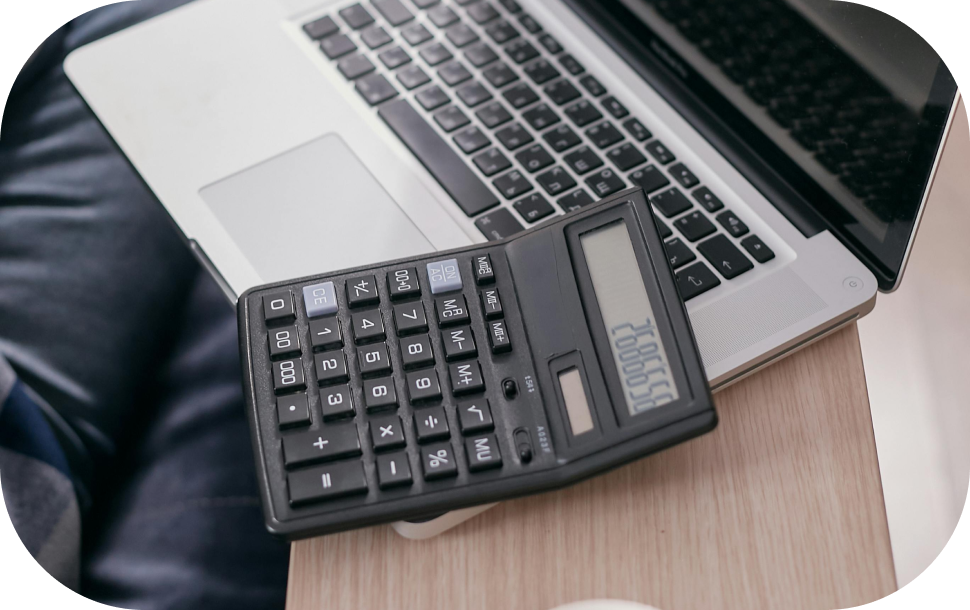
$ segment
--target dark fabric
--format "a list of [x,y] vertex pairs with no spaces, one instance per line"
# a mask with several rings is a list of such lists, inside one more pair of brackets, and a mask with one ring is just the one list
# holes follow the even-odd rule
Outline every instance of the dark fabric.
[[257,496],[249,436],[241,399],[234,312],[208,276],[201,272],[161,207],[117,149],[63,73],[62,60],[74,48],[181,4],[184,0],[140,0],[93,11],[58,30],[31,59],[13,88],[0,127],[0,350],[24,384],[33,390],[65,455],[82,503],[81,592],[95,599],[129,608],[270,608],[283,606],[288,547],[264,532]]

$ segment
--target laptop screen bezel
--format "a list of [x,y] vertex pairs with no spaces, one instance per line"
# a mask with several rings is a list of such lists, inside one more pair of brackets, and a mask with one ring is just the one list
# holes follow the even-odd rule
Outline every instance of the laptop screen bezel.
[[855,220],[839,202],[813,179],[792,159],[654,31],[619,0],[563,0],[682,115],[775,206],[807,237],[827,228],[874,273],[883,292],[896,289],[903,271],[959,97],[955,80],[943,62],[939,65],[927,104],[922,147],[928,156],[915,165],[926,168],[919,203],[911,218],[891,222],[883,241],[865,240],[848,228]]

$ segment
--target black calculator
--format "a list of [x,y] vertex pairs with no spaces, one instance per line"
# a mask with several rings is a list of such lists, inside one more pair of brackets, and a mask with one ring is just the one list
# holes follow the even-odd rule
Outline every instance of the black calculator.
[[250,289],[239,299],[238,316],[245,392],[266,522],[270,531],[294,539],[397,520],[419,520],[460,508],[562,487],[711,430],[718,422],[689,321],[646,198],[641,189],[632,189],[504,240]]

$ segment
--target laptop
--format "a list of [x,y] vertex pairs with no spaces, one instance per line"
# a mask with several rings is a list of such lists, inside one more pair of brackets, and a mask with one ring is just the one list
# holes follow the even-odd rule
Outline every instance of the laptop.
[[[501,238],[631,186],[642,186],[653,205],[712,386],[719,389],[870,312],[878,291],[893,291],[900,280],[958,100],[956,84],[938,55],[912,30],[872,8],[827,0],[199,0],[75,51],[64,63],[68,76],[178,225],[190,246],[232,300],[252,286]],[[480,509],[471,509],[398,529],[416,538],[443,530]]]

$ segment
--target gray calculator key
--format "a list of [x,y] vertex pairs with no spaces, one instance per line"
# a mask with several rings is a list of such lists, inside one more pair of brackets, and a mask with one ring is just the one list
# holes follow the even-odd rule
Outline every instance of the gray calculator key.
[[402,338],[400,341],[400,346],[403,364],[405,368],[411,369],[434,364],[434,357],[428,334],[422,335]]
[[485,387],[480,365],[477,360],[472,362],[451,364],[449,367],[449,373],[453,392],[455,396],[483,391]]
[[303,294],[305,307],[308,318],[314,318],[333,314],[338,311],[338,305],[334,283],[330,281],[322,283],[303,287]]
[[283,450],[285,466],[289,468],[299,465],[335,459],[340,457],[361,455],[361,450],[356,423],[352,422],[331,424],[318,429],[283,437]]
[[459,402],[456,409],[458,414],[460,426],[463,434],[470,434],[479,432],[490,431],[494,428],[494,424],[488,400],[484,398]]
[[385,377],[380,379],[366,380],[363,384],[363,390],[365,406],[368,410],[379,409],[398,405],[395,386],[393,377]]
[[501,467],[502,460],[495,434],[485,434],[483,435],[466,438],[465,443],[465,449],[470,471],[479,471],[488,469]]
[[293,321],[295,317],[292,295],[289,291],[285,291],[267,295],[263,297],[264,319],[268,324]]
[[457,476],[458,472],[455,456],[452,447],[447,443],[441,443],[424,447],[420,450],[424,477],[427,480]]
[[338,348],[343,346],[343,342],[339,319],[335,317],[321,318],[310,321],[309,326],[311,345],[315,350]]
[[427,272],[432,294],[441,294],[462,289],[462,281],[457,260],[455,259],[448,259],[446,260],[432,262],[427,264]]
[[437,400],[441,398],[441,391],[436,371],[433,368],[424,370],[408,373],[406,378],[409,396],[411,404],[419,403],[427,401]]
[[412,482],[412,476],[407,454],[403,452],[386,455],[379,455],[377,458],[377,466],[379,485],[383,489],[404,485],[410,485]]
[[386,339],[385,330],[382,315],[378,309],[366,312],[361,312],[353,314],[351,318],[355,341],[357,344]]
[[298,390],[306,389],[305,376],[301,358],[297,358],[273,363],[273,369],[274,389],[277,394]]
[[340,350],[332,350],[334,351],[323,352],[315,355],[314,359],[316,375],[319,383],[326,384],[346,381],[348,377],[345,354]]
[[450,362],[467,358],[477,356],[477,350],[474,339],[474,335],[469,325],[452,329],[446,329],[441,332],[441,338],[444,349],[446,361]]
[[427,331],[428,327],[427,319],[423,303],[419,302],[413,302],[411,303],[401,304],[394,306],[394,319],[398,334],[402,336]]
[[342,384],[322,388],[319,393],[321,401],[321,409],[323,417],[325,421],[353,415],[355,412],[353,401],[352,393],[348,384]]
[[392,367],[385,342],[363,347],[357,349],[358,361],[360,369],[362,375],[369,376],[390,372]]
[[298,355],[301,349],[299,335],[296,326],[288,326],[286,327],[270,329],[268,335],[270,350],[270,356],[274,359],[296,353]]
[[305,393],[300,393],[281,397],[277,399],[277,410],[279,426],[282,429],[310,425],[311,421],[309,410],[307,397]]
[[[406,441],[400,418],[396,415],[387,415],[389,416],[377,417],[370,419],[370,431],[372,443],[375,449],[379,451],[403,447]],[[400,463],[396,469],[401,467]]]
[[362,464],[358,461],[351,461],[324,466],[294,473],[288,475],[288,483],[290,504],[296,506],[343,496],[367,493],[368,488]]

